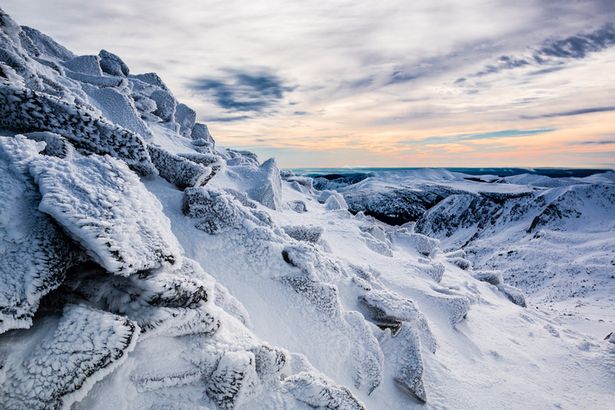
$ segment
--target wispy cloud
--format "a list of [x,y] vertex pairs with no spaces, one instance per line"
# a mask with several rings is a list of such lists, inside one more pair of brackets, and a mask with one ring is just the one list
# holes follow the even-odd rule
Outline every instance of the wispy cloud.
[[576,116],[594,113],[599,113],[606,112],[615,111],[615,106],[607,106],[603,107],[593,107],[583,108],[567,111],[551,113],[536,115],[522,115],[520,119],[533,120],[533,119],[550,118],[563,117]]
[[555,128],[542,128],[540,129],[525,129],[527,130],[512,129],[493,131],[478,133],[469,133],[446,136],[432,136],[422,139],[401,141],[400,143],[408,145],[434,145],[455,143],[482,140],[508,138],[523,137],[547,133],[555,131]]
[[615,145],[615,139],[611,139],[613,140],[601,140],[583,141],[575,144],[578,145]]
[[561,69],[558,65],[566,64],[566,60],[582,59],[592,53],[599,52],[615,45],[615,24],[608,23],[591,32],[581,33],[561,39],[547,41],[527,55],[516,56],[510,55],[503,55],[499,57],[495,63],[489,64],[483,69],[470,75],[472,77],[481,77],[507,70],[528,66],[551,66],[551,67],[532,72],[531,75],[547,74]]

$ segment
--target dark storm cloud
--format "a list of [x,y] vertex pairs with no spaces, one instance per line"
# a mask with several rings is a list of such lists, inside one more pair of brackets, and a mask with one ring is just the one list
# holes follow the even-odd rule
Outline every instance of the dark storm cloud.
[[538,115],[525,116],[521,116],[522,119],[526,119],[533,120],[531,119],[549,118],[575,116],[594,113],[606,112],[615,111],[615,106],[606,106],[604,107],[594,107],[584,108],[573,110],[560,112],[550,113]]
[[223,79],[206,77],[195,80],[192,84],[192,89],[205,93],[213,97],[216,104],[227,111],[244,112],[261,112],[277,103],[284,98],[285,93],[290,91],[294,88],[286,84],[283,80],[273,73],[261,71],[253,73],[254,72],[238,71],[235,70],[230,72],[229,76]]

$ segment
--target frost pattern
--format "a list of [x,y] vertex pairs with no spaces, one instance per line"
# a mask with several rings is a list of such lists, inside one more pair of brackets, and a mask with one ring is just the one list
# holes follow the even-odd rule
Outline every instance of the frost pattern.
[[14,357],[10,356],[5,372],[7,376],[0,389],[0,400],[7,409],[52,409],[67,408],[75,401],[84,396],[95,381],[103,377],[126,358],[126,353],[133,349],[137,338],[138,327],[127,319],[108,313],[77,305],[68,305],[55,330],[39,342],[36,338],[26,346],[26,352],[18,352],[24,347],[16,345]]
[[34,314],[42,297],[60,284],[66,271],[75,261],[77,255],[70,249],[74,247],[48,216],[37,210],[41,197],[27,169],[28,161],[37,156],[42,144],[18,136],[14,138],[0,138],[0,334],[10,329],[29,327]]
[[93,155],[87,157],[61,159],[53,157],[36,158],[30,162],[30,169],[42,194],[41,211],[49,214],[73,237],[80,242],[90,255],[108,271],[127,276],[142,270],[160,267],[163,263],[174,264],[180,260],[179,244],[170,230],[170,222],[163,213],[161,204],[145,188],[136,176],[121,162],[113,158]]
[[68,139],[77,148],[100,154],[107,154],[122,159],[132,168],[142,174],[146,175],[156,173],[155,169],[151,162],[145,144],[140,136],[110,123],[102,117],[76,103],[71,105],[56,97],[31,90],[4,84],[0,84],[0,126],[17,132],[48,131],[57,133]]

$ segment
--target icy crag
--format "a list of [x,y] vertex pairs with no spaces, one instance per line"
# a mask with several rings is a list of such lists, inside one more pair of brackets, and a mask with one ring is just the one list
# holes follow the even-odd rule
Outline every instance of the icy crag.
[[[587,250],[579,260],[592,274],[591,285],[611,289],[607,275],[612,228],[613,180],[609,176],[548,187],[499,182],[485,190],[455,174],[437,170],[417,178],[379,180],[376,174],[317,179],[279,170],[274,159],[261,162],[254,154],[217,146],[206,124],[198,122],[199,114],[177,99],[156,73],[134,74],[118,55],[103,49],[97,55],[77,56],[35,29],[19,26],[0,12],[0,283],[0,407],[11,409],[143,409],[160,408],[263,409],[499,408],[603,407],[611,404],[612,375],[603,364],[614,362],[613,342],[571,328],[537,304],[536,289],[544,289],[537,263],[526,263],[535,243],[551,245],[564,238]],[[600,247],[590,248],[582,236],[590,227]],[[505,227],[515,234],[505,241],[497,235]],[[538,395],[533,386],[556,386]],[[522,261],[533,270],[524,273]]]

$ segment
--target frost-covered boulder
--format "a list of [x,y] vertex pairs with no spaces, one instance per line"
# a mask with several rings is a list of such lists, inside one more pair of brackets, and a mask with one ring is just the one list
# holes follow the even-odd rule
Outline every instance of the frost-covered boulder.
[[44,145],[18,136],[13,138],[0,137],[0,333],[17,328],[26,328],[31,325],[33,316],[37,309],[41,298],[60,285],[68,268],[76,262],[77,256],[74,246],[49,217],[38,210],[41,195],[28,171],[28,162],[38,156],[38,152]]
[[348,311],[344,313],[344,319],[348,326],[349,332],[352,339],[358,341],[352,348],[353,367],[354,369],[353,379],[355,388],[366,391],[369,395],[381,385],[384,376],[385,360],[384,356],[377,339],[374,337],[373,330],[360,313],[353,311]]
[[27,89],[5,84],[0,84],[0,126],[17,132],[48,131],[57,133],[68,139],[76,148],[100,154],[108,154],[123,160],[132,168],[142,174],[155,174],[155,169],[151,161],[144,142],[141,137],[125,129],[110,123],[95,113],[76,103],[72,105],[56,97]]
[[418,252],[426,256],[430,255],[439,247],[439,240],[431,238],[425,235],[418,233],[411,233],[406,230],[396,231],[392,236],[394,245],[401,247],[407,247],[411,249],[414,249]]
[[437,289],[440,291],[426,292],[423,296],[426,302],[434,305],[436,308],[441,310],[448,318],[451,325],[455,325],[461,322],[466,318],[471,306],[470,300],[465,296],[454,293],[455,292],[446,291],[446,289]]
[[191,133],[191,137],[195,142],[200,140],[204,141],[211,146],[212,149],[215,148],[215,142],[206,124],[200,123],[195,123],[192,129]]
[[436,351],[437,343],[435,338],[424,315],[418,309],[412,300],[403,297],[396,293],[382,289],[372,289],[359,297],[359,301],[366,307],[372,321],[379,326],[383,328],[390,328],[396,334],[401,327],[403,322],[407,322],[412,327],[417,330],[425,346],[432,352]]
[[65,138],[58,134],[44,131],[42,132],[32,132],[23,134],[26,138],[36,141],[41,141],[45,143],[45,147],[40,154],[64,158],[74,152],[74,148]]
[[110,52],[103,49],[99,52],[100,64],[102,71],[110,75],[117,76],[129,76],[129,70],[128,66],[124,63],[122,59],[116,55]]
[[500,291],[512,302],[522,307],[527,307],[525,296],[521,290],[513,286],[506,284],[502,283],[497,286]]
[[423,372],[424,370],[421,352],[421,346],[418,334],[411,324],[403,322],[397,334],[393,335],[388,331],[383,334],[381,338],[381,345],[386,357],[391,361],[394,369],[394,379],[398,385],[406,390],[420,401],[424,403],[427,401],[427,397],[423,381]]
[[98,56],[90,55],[82,55],[84,56],[79,56],[64,62],[64,65],[70,70],[79,73],[94,76],[102,76],[102,71],[100,65],[100,59]]
[[200,219],[197,227],[206,232],[212,234],[221,232],[238,223],[241,221],[243,214],[230,196],[218,191],[201,188],[189,188],[184,191],[182,210],[184,214],[191,218],[196,218]]
[[152,145],[148,145],[148,149],[152,162],[157,169],[160,176],[182,189],[184,188],[203,185],[210,179],[212,169],[190,160],[190,159],[173,154],[159,147]]
[[250,352],[231,352],[224,353],[215,370],[207,382],[206,396],[221,409],[232,409],[250,399],[256,392],[255,387],[258,380],[254,354]]
[[442,280],[445,270],[444,264],[440,262],[426,259],[419,259],[419,263],[418,267],[421,272],[431,277],[434,281],[439,282]]
[[290,208],[294,211],[298,213],[303,213],[307,212],[307,206],[304,201],[298,200],[294,200],[296,201],[289,201],[288,204]]
[[318,201],[324,204],[326,209],[333,210],[348,209],[348,205],[345,200],[343,196],[336,191],[330,191],[326,190],[321,192],[318,197]]
[[28,166],[38,185],[43,198],[38,209],[53,217],[73,238],[77,240],[94,260],[110,272],[126,276],[147,269],[157,268],[164,264],[172,265],[181,261],[180,247],[170,228],[170,223],[157,199],[145,188],[137,176],[122,162],[110,157],[93,156],[69,158],[44,157],[33,159]]
[[297,400],[306,404],[311,407],[318,408],[348,410],[365,410],[366,408],[347,388],[333,384],[324,377],[317,374],[302,372],[291,376],[283,380],[283,385]]
[[214,171],[221,168],[223,164],[220,156],[214,154],[210,154],[194,152],[187,153],[180,153],[176,155],[187,159],[191,161],[202,165],[207,167],[211,167]]
[[463,270],[470,270],[472,267],[472,263],[467,259],[460,257],[451,257],[447,255],[447,261],[452,264]]
[[148,334],[181,335],[191,334],[212,335],[218,330],[221,321],[207,308],[213,299],[214,289],[213,279],[204,273],[198,264],[184,257],[182,266],[174,268],[161,268],[128,277],[116,275],[109,275],[100,268],[83,266],[62,284],[61,292],[65,301],[77,303],[84,301],[103,310],[122,315],[137,323],[143,332]]
[[280,173],[275,160],[271,158],[260,165],[258,172],[254,174],[254,187],[247,192],[250,197],[267,207],[275,210],[281,208],[282,204],[282,191]]
[[295,225],[293,226],[287,226],[283,227],[284,231],[288,235],[292,238],[297,240],[306,242],[317,243],[320,239],[323,232],[323,228],[318,226]]
[[196,117],[196,112],[185,104],[181,103],[176,105],[175,116],[175,121],[180,127],[180,134],[187,137],[191,137],[192,131],[195,125]]
[[8,354],[0,387],[0,402],[3,408],[28,410],[69,408],[74,402],[83,398],[96,382],[111,372],[127,358],[127,353],[133,349],[137,340],[138,328],[135,324],[123,317],[78,305],[68,305],[59,321],[47,320],[29,331],[14,335],[15,339],[0,338],[0,345]]
[[108,87],[102,88],[91,86],[83,86],[84,91],[86,92],[92,105],[99,109],[105,118],[114,124],[124,128],[144,138],[152,138],[152,133],[141,118],[135,105],[134,99],[120,90],[120,89]]
[[170,92],[163,89],[157,89],[148,96],[156,103],[156,109],[153,114],[157,116],[162,120],[167,122],[173,120],[176,108],[176,100]]
[[493,271],[477,271],[472,274],[475,279],[489,283],[493,285],[497,286],[503,283],[503,278],[501,272]]

